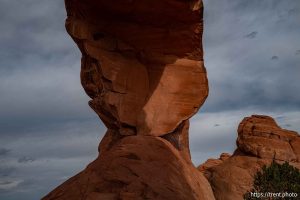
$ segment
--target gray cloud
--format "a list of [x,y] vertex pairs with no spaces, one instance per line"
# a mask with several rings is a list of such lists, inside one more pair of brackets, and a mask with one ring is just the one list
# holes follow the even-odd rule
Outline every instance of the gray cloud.
[[8,153],[12,150],[4,148],[0,148],[0,156],[4,156],[8,155]]
[[272,55],[271,60],[278,60],[280,58],[277,56],[273,56]]
[[14,188],[18,186],[22,181],[23,180],[12,180],[10,181],[0,181],[0,191],[3,190],[9,190]]
[[76,121],[65,122],[52,127],[44,128],[41,127],[31,132],[17,138],[13,135],[4,137],[0,141],[0,146],[5,143],[8,149],[13,149],[3,162],[0,163],[0,180],[22,180],[22,182],[15,187],[8,187],[6,190],[0,191],[0,199],[20,199],[21,196],[24,200],[38,199],[49,192],[68,178],[74,175],[85,168],[86,165],[96,158],[97,154],[97,149],[99,142],[105,131],[103,126],[101,126],[99,121],[96,117],[94,120]]
[[33,158],[28,156],[24,156],[18,159],[18,163],[31,163],[35,161],[35,158]]
[[0,177],[7,177],[13,174],[14,172],[15,174],[16,169],[17,168],[9,166],[1,165],[0,166]]
[[65,13],[64,2],[60,0],[46,1],[29,0],[22,2],[14,0],[3,0],[0,7],[0,19],[2,30],[0,34],[0,45],[4,48],[0,48],[0,147],[5,147],[0,151],[1,156],[0,169],[1,184],[0,189],[0,199],[13,200],[21,199],[26,200],[39,199],[65,180],[81,170],[96,157],[98,143],[104,132],[104,128],[96,115],[89,107],[87,103],[89,99],[85,94],[81,86],[79,77],[80,71],[80,53],[75,44],[67,34],[64,27]]
[[253,39],[257,36],[258,32],[256,31],[254,31],[248,34],[244,36],[249,39]]
[[[300,93],[295,91],[300,91],[300,85],[298,75],[300,73],[299,58],[294,55],[300,44],[298,39],[300,32],[298,24],[298,20],[300,16],[299,12],[291,12],[290,9],[299,10],[300,6],[297,2],[292,0],[284,1],[238,1],[240,0],[230,1],[226,0],[221,2],[213,0],[214,1],[205,1],[205,31],[204,36],[205,58],[209,79],[210,89],[210,94],[201,111],[207,112],[248,108],[258,108],[264,110],[282,110],[291,111],[300,109]],[[255,31],[259,33],[259,37],[251,40],[246,40],[240,37],[242,35],[256,36]],[[281,58],[272,63],[269,58],[274,55]]]
[[82,119],[91,118],[95,116],[89,109],[87,103],[88,99],[84,93],[80,85],[79,75],[80,65],[80,54],[74,43],[65,31],[64,24],[65,15],[64,2],[60,0],[47,1],[45,0],[38,1],[32,0],[21,2],[14,0],[11,1],[6,0],[1,1],[0,16],[2,30],[0,40],[0,45],[5,48],[0,48],[0,90],[1,94],[0,105],[1,110],[0,115],[0,121],[1,131],[9,133],[25,132],[38,126],[44,127],[51,123],[59,123],[63,121],[67,121],[71,119]]

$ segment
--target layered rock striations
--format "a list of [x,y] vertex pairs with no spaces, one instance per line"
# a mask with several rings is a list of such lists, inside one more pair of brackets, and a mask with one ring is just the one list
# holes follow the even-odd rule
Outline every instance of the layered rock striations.
[[268,116],[254,115],[243,119],[238,128],[237,148],[233,155],[224,160],[218,159],[211,159],[197,168],[202,171],[210,182],[216,199],[219,200],[238,200],[243,199],[243,195],[252,189],[255,174],[265,165],[269,165],[274,160],[280,163],[287,161],[292,165],[300,169],[300,137],[297,132],[283,129],[278,126],[274,119]]
[[148,0],[138,1],[104,1],[88,0],[83,2],[78,0],[66,0],[67,13],[66,28],[78,45],[83,55],[81,78],[84,89],[92,99],[90,105],[108,127],[118,131],[122,135],[145,135],[162,136],[173,131],[182,123],[196,113],[207,97],[208,91],[206,72],[203,63],[203,52],[201,42],[203,28],[202,15],[202,3],[198,1],[185,1],[175,0],[152,1]]
[[128,200],[148,199],[213,200],[214,196],[207,180],[192,164],[190,157],[188,138],[189,118],[195,114],[204,102],[208,94],[208,83],[203,62],[203,53],[201,40],[203,29],[203,6],[201,0],[117,0],[113,1],[101,0],[65,0],[67,12],[66,29],[78,46],[82,54],[81,71],[81,82],[87,94],[91,99],[89,105],[99,116],[108,129],[99,146],[99,156],[86,169],[67,181],[43,198],[45,200],[92,200],[96,199],[107,200],[117,199]]
[[263,116],[253,115],[255,116],[245,118],[240,124],[238,128],[238,133],[237,146],[240,151],[253,156],[260,158],[280,160],[283,161],[300,162],[300,150],[299,146],[300,138],[297,132],[283,129],[279,127],[273,118],[267,116]]

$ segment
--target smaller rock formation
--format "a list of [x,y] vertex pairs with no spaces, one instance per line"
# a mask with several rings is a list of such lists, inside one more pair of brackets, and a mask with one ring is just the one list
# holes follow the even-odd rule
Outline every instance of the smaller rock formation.
[[222,153],[218,159],[210,158],[204,163],[199,166],[198,169],[199,171],[203,172],[206,177],[209,178],[211,176],[210,169],[212,169],[212,168],[221,164],[226,160],[229,158],[230,158],[231,155],[227,153]]
[[251,190],[255,174],[265,165],[269,165],[274,160],[280,163],[287,161],[292,165],[300,169],[300,137],[297,132],[283,129],[278,126],[273,118],[268,116],[254,115],[243,119],[238,128],[237,148],[232,156],[229,157],[226,153],[225,159],[221,159],[222,155],[219,159],[210,159],[198,167],[199,170],[204,173],[204,174],[211,184],[216,200],[241,200],[246,192]]

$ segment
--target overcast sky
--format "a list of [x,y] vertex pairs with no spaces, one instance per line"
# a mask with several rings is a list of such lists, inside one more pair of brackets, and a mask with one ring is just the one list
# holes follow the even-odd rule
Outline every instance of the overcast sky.
[[[97,146],[106,129],[87,104],[88,100],[80,84],[79,74],[80,70],[80,52],[64,29],[65,10],[63,0],[0,0],[0,123],[0,199],[11,200],[37,200],[67,179],[81,170],[97,156]],[[253,114],[265,114],[273,116],[282,127],[300,132],[300,24],[300,0],[205,0],[205,28],[204,39],[205,59],[210,85],[210,94],[205,104],[197,115],[191,120],[190,141],[194,164],[198,165],[210,157],[218,157],[221,152],[231,152],[235,149],[236,129],[243,117]]]

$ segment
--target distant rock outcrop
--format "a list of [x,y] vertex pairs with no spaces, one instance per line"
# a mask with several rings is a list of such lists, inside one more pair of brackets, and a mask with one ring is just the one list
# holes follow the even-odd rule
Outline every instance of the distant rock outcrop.
[[238,129],[238,133],[237,146],[240,151],[245,153],[259,158],[280,160],[285,161],[300,162],[300,138],[297,132],[283,129],[278,126],[273,118],[266,116],[253,115],[255,116],[245,118],[240,124]]
[[130,200],[146,199],[165,200],[169,199],[184,200],[215,200],[207,179],[193,165],[190,158],[188,136],[189,118],[195,114],[204,102],[208,94],[208,82],[203,61],[202,39],[203,25],[203,6],[201,0],[117,0],[113,1],[103,0],[65,0],[68,17],[66,21],[66,29],[78,46],[82,53],[81,80],[83,87],[92,100],[89,103],[93,110],[97,113],[108,129],[107,133],[100,143],[98,158],[83,171],[67,181],[42,199],[47,200],[111,200],[115,199]]
[[297,132],[282,129],[278,126],[273,118],[266,116],[255,115],[245,118],[240,124],[238,130],[237,147],[238,147],[232,156],[223,161],[219,159],[211,159],[199,166],[199,170],[203,172],[211,184],[216,200],[241,200],[246,192],[251,190],[253,185],[254,175],[265,165],[269,165],[274,160],[279,163],[287,161],[292,165],[300,169],[300,137]]

